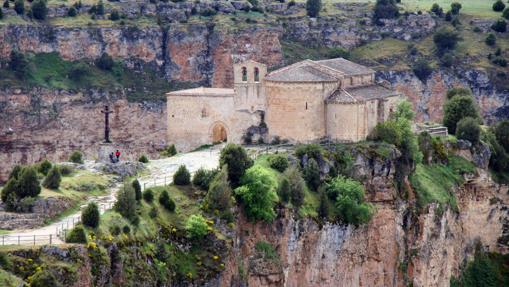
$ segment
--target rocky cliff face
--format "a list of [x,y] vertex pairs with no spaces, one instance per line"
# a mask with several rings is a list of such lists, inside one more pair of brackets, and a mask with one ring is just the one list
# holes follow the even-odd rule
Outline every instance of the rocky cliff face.
[[[507,252],[509,245],[500,241],[508,231],[504,224],[507,220],[509,199],[507,187],[494,184],[483,173],[478,179],[456,192],[459,199],[459,213],[448,210],[442,212],[432,205],[426,214],[413,214],[405,203],[398,201],[380,203],[376,204],[376,214],[367,226],[359,227],[331,224],[321,225],[309,219],[299,220],[287,213],[272,224],[254,224],[243,221],[238,224],[234,245],[220,281],[220,286],[320,286],[409,286],[449,286],[450,277],[458,275],[460,269],[473,253],[475,245],[479,243],[489,251]],[[268,241],[276,248],[279,256],[277,263],[258,261],[254,245],[260,241]]]

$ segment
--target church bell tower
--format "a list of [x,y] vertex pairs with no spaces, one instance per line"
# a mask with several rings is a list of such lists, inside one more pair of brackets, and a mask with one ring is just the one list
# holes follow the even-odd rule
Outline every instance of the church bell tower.
[[252,113],[260,111],[265,111],[265,93],[263,83],[264,78],[267,73],[267,66],[252,60],[234,64],[234,81],[235,97],[234,102],[236,111],[237,110],[247,111]]

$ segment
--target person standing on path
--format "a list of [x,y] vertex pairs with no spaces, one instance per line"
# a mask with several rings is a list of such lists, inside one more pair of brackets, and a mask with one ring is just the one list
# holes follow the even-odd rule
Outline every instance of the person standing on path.
[[117,149],[115,153],[117,163],[118,161],[119,163],[119,159],[121,154],[119,150]]

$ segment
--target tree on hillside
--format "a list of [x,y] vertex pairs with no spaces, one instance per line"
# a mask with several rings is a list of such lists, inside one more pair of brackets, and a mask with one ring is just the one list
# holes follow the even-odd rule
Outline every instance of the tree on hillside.
[[462,7],[461,3],[455,2],[454,1],[451,5],[451,10],[450,10],[453,15],[458,15],[460,11],[460,10]]
[[507,28],[507,22],[503,19],[498,19],[491,27],[494,31],[502,33],[506,32]]
[[503,120],[496,125],[495,130],[496,139],[505,150],[505,151],[509,153],[509,120]]
[[142,193],[141,186],[138,180],[139,179],[134,179],[131,184],[135,192],[135,199],[138,201],[140,201],[142,197]]
[[328,197],[335,201],[335,205],[337,212],[345,223],[358,225],[366,223],[370,220],[373,213],[373,208],[369,203],[365,203],[365,198],[364,200],[365,193],[363,185],[359,182],[345,177],[340,176],[333,179],[326,185],[325,190]]
[[480,134],[481,128],[480,130],[479,120],[471,117],[466,117],[462,119],[457,123],[456,131],[456,135],[458,139],[467,140],[471,142],[471,143],[475,145],[479,142]]
[[310,17],[318,17],[322,6],[321,0],[307,0],[306,5],[307,15]]
[[13,171],[2,191],[1,198],[5,205],[8,211],[26,211],[31,208],[31,204],[24,199],[29,198],[35,198],[41,191],[40,183],[35,168],[31,167],[16,167]]
[[440,17],[444,16],[443,15],[443,9],[436,3],[435,2],[432,6],[430,11],[436,15]]
[[486,45],[490,46],[494,46],[496,43],[496,37],[493,33],[489,33],[485,40]]
[[442,53],[448,50],[453,50],[457,47],[458,42],[462,40],[458,33],[451,29],[452,28],[445,27],[440,29],[434,34],[433,39],[434,42],[438,52]]
[[497,12],[499,12],[503,11],[506,6],[503,2],[504,1],[498,0],[492,5],[492,9]]
[[82,212],[81,216],[81,220],[83,224],[84,225],[92,228],[96,228],[99,226],[100,220],[100,214],[99,209],[96,203],[92,202],[87,205],[87,206]]
[[303,168],[303,177],[305,180],[309,188],[316,191],[318,188],[321,182],[320,177],[320,171],[319,166],[316,160],[312,158],[310,158]]
[[509,7],[508,7],[506,8],[505,8],[502,14],[502,17],[508,20],[509,20]]
[[244,174],[246,170],[252,166],[253,162],[249,157],[247,153],[243,147],[239,145],[233,144],[229,144],[221,151],[220,158],[220,168],[227,164],[228,175],[228,179],[233,188],[239,186],[240,179]]
[[396,4],[396,0],[377,0],[377,1],[374,8],[374,19],[378,24],[380,19],[390,19],[397,18],[399,15],[399,10]]
[[48,9],[46,5],[46,0],[36,0],[32,2],[31,7],[32,15],[35,19],[40,20],[45,20],[48,12]]
[[25,11],[24,2],[24,0],[16,0],[14,5],[14,9],[18,15],[23,15]]
[[446,94],[446,99],[448,100],[454,97],[455,96],[472,96],[472,93],[470,89],[468,88],[459,87],[455,87],[448,90]]
[[210,184],[209,189],[205,198],[205,204],[208,210],[226,211],[230,209],[232,205],[232,199],[231,201],[232,192],[228,180],[228,175],[226,167],[223,168],[214,178]]
[[289,197],[290,201],[295,208],[299,208],[304,203],[305,193],[306,184],[298,168],[292,166],[286,170],[284,174],[286,179],[287,179],[289,184],[288,189]]
[[137,217],[136,208],[137,204],[136,201],[135,192],[131,185],[125,185],[119,192],[117,196],[117,200],[114,205],[114,210],[121,214],[125,218],[129,220],[134,223],[137,221]]
[[29,63],[24,54],[14,50],[12,50],[10,56],[9,68],[13,71],[16,77],[23,80],[24,79],[28,76],[30,72],[30,68]]
[[454,134],[456,133],[456,128],[457,124],[460,120],[464,118],[469,117],[476,119],[480,119],[476,103],[472,96],[461,96],[457,95],[446,101],[444,108],[444,114],[443,123],[448,129],[449,133]]
[[59,169],[58,166],[53,166],[48,173],[46,177],[43,182],[43,186],[49,189],[53,189],[55,190],[59,188],[61,181],[61,174]]
[[235,195],[239,198],[245,210],[247,217],[251,220],[255,221],[257,220],[272,221],[276,216],[274,209],[276,202],[277,204],[278,199],[276,191],[277,183],[270,172],[266,168],[256,165],[247,170],[241,181],[242,185],[234,190]]
[[101,69],[104,70],[110,70],[113,68],[114,64],[113,58],[109,55],[107,53],[103,53],[100,58],[96,60],[96,66]]
[[5,0],[3,4],[3,7],[8,9],[9,7],[10,9],[10,4],[9,0]]
[[424,59],[419,59],[412,67],[412,69],[415,75],[424,83],[431,74],[433,70],[432,69],[428,62]]

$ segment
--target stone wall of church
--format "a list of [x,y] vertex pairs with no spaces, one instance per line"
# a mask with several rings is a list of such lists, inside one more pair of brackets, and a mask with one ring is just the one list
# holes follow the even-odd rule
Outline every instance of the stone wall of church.
[[365,139],[366,134],[365,107],[365,103],[355,104],[350,104],[330,103],[326,105],[327,113],[327,135],[331,140],[338,141],[353,141],[353,142]]
[[236,130],[233,126],[235,122],[234,120],[234,107],[233,96],[219,96],[167,96],[167,142],[170,144],[175,144],[179,152],[192,150],[202,145],[213,143],[213,133],[214,127],[218,128],[222,127],[226,130],[227,142],[238,141],[238,136]]
[[338,83],[289,83],[266,81],[265,88],[267,101],[266,116],[266,120],[269,130],[269,137],[272,138],[278,136],[282,139],[286,139],[292,142],[310,142],[326,136],[326,129],[325,124],[326,120],[324,99],[337,87]]

